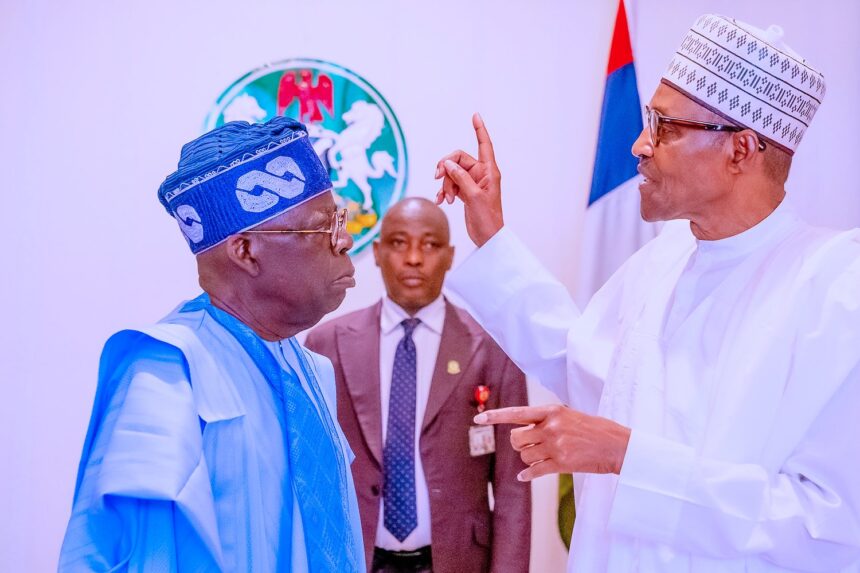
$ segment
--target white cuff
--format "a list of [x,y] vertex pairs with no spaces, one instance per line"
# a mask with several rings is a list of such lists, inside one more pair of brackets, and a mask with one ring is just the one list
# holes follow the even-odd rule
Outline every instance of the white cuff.
[[696,462],[694,448],[633,429],[618,481],[609,519],[609,527],[612,531],[669,544],[676,533],[682,509],[686,501],[686,490]]

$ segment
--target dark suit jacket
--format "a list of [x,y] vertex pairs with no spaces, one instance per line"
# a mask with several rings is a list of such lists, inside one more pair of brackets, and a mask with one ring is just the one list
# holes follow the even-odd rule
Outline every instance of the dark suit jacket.
[[[445,321],[419,442],[419,447],[430,498],[433,573],[527,572],[530,558],[531,504],[529,483],[518,482],[515,475],[525,467],[509,443],[510,426],[500,426],[495,429],[496,454],[470,457],[468,431],[476,411],[472,396],[477,385],[484,384],[492,389],[487,408],[527,404],[525,376],[468,313],[446,302]],[[379,347],[381,302],[319,326],[311,331],[305,344],[310,349],[331,358],[336,374],[339,422],[355,454],[352,470],[357,491],[366,555],[370,567],[380,510],[380,498],[383,482]],[[495,510],[489,511],[487,483],[493,486]],[[460,373],[448,374],[448,363],[454,359],[460,364]]]

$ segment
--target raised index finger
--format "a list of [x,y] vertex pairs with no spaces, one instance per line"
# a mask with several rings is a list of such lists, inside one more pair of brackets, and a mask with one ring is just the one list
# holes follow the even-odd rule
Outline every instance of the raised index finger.
[[482,162],[489,162],[494,163],[495,161],[493,145],[488,132],[480,114],[475,113],[472,119],[478,143],[478,159]]
[[535,406],[516,406],[511,407],[489,410],[479,414],[474,417],[474,422],[482,425],[495,424],[518,424],[522,425],[535,424],[539,423],[545,419],[547,413],[545,407]]

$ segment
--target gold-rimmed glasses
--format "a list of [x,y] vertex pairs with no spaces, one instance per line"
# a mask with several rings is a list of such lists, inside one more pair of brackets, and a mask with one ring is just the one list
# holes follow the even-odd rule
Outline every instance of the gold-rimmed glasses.
[[[735,125],[723,124],[719,124],[688,119],[666,116],[648,106],[645,106],[645,118],[649,133],[650,141],[653,147],[658,147],[660,140],[660,128],[663,123],[678,125],[684,127],[709,131],[722,132],[738,132],[748,128]],[[759,139],[758,151],[763,151],[767,148],[765,142]]]
[[330,234],[331,238],[331,247],[336,248],[346,233],[346,224],[349,211],[345,208],[332,213],[330,228],[322,230],[316,229],[283,230],[279,229],[275,230],[248,230],[243,232],[254,234],[308,234],[323,233]]

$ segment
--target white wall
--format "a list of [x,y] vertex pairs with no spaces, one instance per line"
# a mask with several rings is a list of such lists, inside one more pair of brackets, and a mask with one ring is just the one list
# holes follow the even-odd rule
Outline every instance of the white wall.
[[[7,325],[0,335],[0,554],[1,571],[46,571],[54,568],[71,501],[76,467],[92,401],[99,350],[107,336],[121,327],[154,321],[197,290],[193,260],[176,227],[156,201],[156,187],[175,166],[181,144],[198,135],[206,113],[220,92],[241,74],[268,61],[303,56],[329,60],[357,71],[382,93],[402,122],[411,161],[408,194],[430,196],[437,190],[432,175],[436,159],[456,147],[474,148],[469,114],[480,109],[493,135],[503,172],[507,221],[564,282],[573,285],[581,216],[589,183],[609,40],[615,11],[614,0],[509,2],[437,0],[431,3],[331,0],[313,2],[245,1],[58,2],[4,0],[0,2],[0,161],[4,207],[0,212],[4,257],[0,282],[0,314]],[[854,104],[860,91],[860,43],[854,29],[860,20],[860,4],[849,1],[640,0],[630,11],[643,101],[647,101],[683,32],[699,14],[713,10],[762,26],[779,22],[786,30],[786,41],[824,71],[829,84],[827,99],[800,149],[789,185],[813,221],[844,228],[860,224],[860,196],[853,176],[860,146],[860,117]],[[554,478],[543,479],[536,488],[534,571],[562,571],[564,554],[554,530]],[[339,313],[372,303],[381,293],[381,281],[368,253],[357,259],[358,283]],[[459,261],[471,250],[458,206],[449,211]],[[542,402],[549,397],[532,388],[532,397]]]

